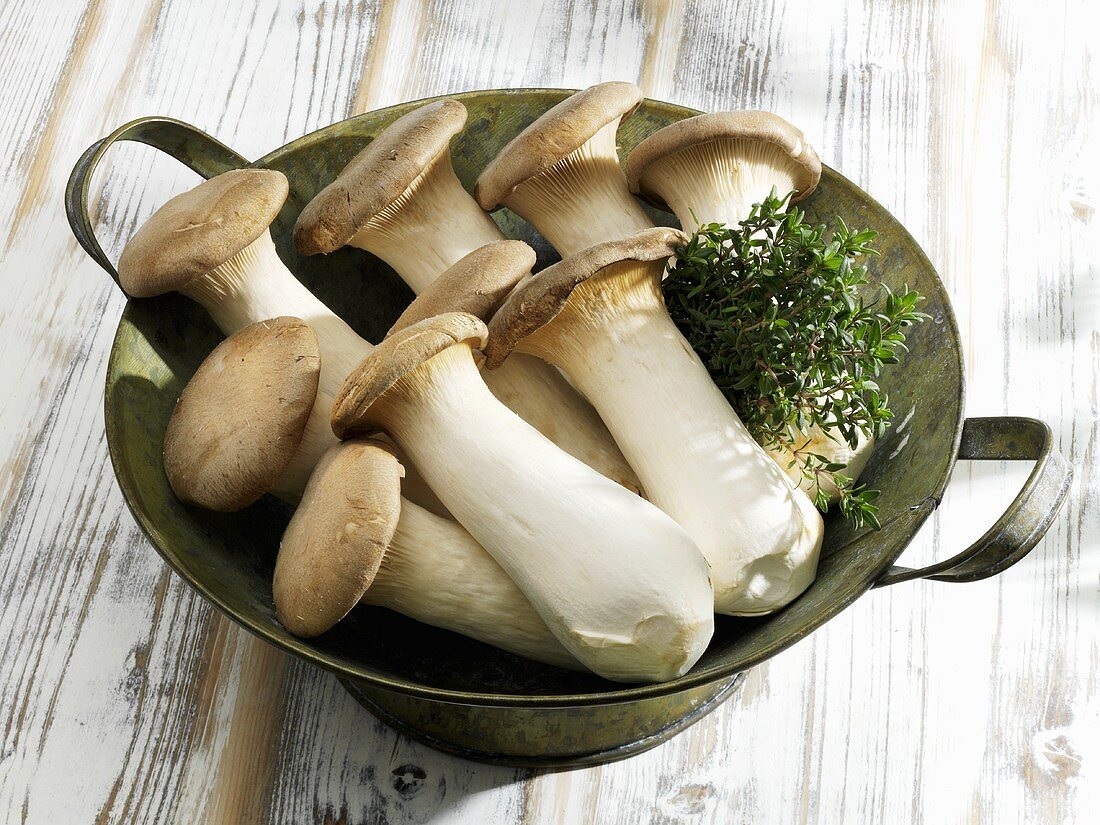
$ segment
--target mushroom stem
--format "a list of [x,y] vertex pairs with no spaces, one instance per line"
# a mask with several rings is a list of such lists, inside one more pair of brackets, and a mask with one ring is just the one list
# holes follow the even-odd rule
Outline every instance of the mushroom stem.
[[307,322],[315,332],[322,355],[320,387],[331,396],[337,392],[348,374],[372,349],[372,345],[363,339],[344,321],[310,292],[286,267],[278,255],[270,233],[264,232],[254,241],[213,271],[190,282],[178,291],[202,305],[222,331],[228,335],[259,320],[290,314]]
[[565,257],[601,242],[619,239],[654,225],[635,198],[630,195],[616,150],[616,136],[619,120],[615,119],[598,130],[588,141],[546,170],[520,184],[502,200],[503,204],[528,221]]
[[[334,428],[342,435],[378,428],[390,434],[414,461],[443,502],[517,584],[564,647],[593,672],[618,681],[664,681],[684,674],[702,654],[713,632],[712,595],[706,563],[683,529],[658,509],[559,449],[499,402],[487,389],[474,361],[470,335],[484,336],[484,327],[472,317],[450,314],[415,324],[388,338],[348,381],[334,409]],[[428,354],[410,356],[428,338],[438,342]]]
[[504,237],[491,217],[476,206],[454,173],[449,151],[443,151],[397,199],[374,215],[349,241],[349,245],[371,252],[388,263],[417,294],[425,290],[439,274],[473,250]]
[[516,347],[558,365],[592,401],[640,477],[651,500],[680,523],[694,539],[711,565],[716,612],[735,615],[757,615],[777,609],[802,592],[814,579],[822,534],[822,520],[807,497],[793,486],[752,437],[710,377],[708,371],[666,313],[659,285],[663,261],[629,261],[612,264],[574,288],[568,301],[551,323],[526,336]]
[[[211,272],[192,280],[178,291],[202,305],[227,336],[253,323],[279,316],[295,316],[307,322],[315,332],[321,357],[317,396],[298,448],[270,492],[293,503],[300,498],[314,466],[327,449],[337,442],[329,424],[333,400],[348,375],[374,348],[314,295],[288,270],[279,257],[270,234],[266,232]],[[446,510],[418,474],[409,470],[404,490],[410,498],[442,515]]]
[[554,636],[513,581],[470,535],[455,524],[405,500],[402,505],[400,521],[373,582],[362,598],[361,603],[385,607],[425,623],[453,631],[517,654],[565,668],[583,669]]

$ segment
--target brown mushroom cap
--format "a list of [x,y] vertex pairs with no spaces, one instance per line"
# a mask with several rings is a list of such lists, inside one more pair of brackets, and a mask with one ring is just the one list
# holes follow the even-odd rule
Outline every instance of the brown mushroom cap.
[[202,363],[185,388],[169,420],[164,441],[164,467],[171,486],[181,501],[226,513],[241,509],[271,489],[290,461],[299,444],[316,397],[320,370],[320,356],[315,332],[305,321],[290,317],[279,317],[247,326],[220,343]]
[[483,209],[494,210],[516,187],[549,168],[580,147],[602,128],[613,121],[625,119],[639,106],[643,98],[643,91],[635,84],[624,82],[607,82],[590,87],[567,98],[547,111],[509,142],[479,176],[475,188],[475,196]]
[[300,637],[313,637],[330,629],[354,607],[373,582],[398,524],[401,508],[400,481],[405,472],[390,448],[381,442],[361,439],[343,442],[330,448],[314,468],[300,503],[283,536],[275,569],[273,592],[278,618],[289,631]]
[[623,261],[653,261],[666,259],[673,255],[676,248],[687,242],[688,236],[676,229],[659,227],[642,231],[622,239],[593,246],[553,265],[535,275],[514,292],[491,319],[487,344],[483,349],[486,366],[491,369],[500,366],[522,340],[553,320],[567,304],[574,289],[580,284],[596,276],[607,267]]
[[433,357],[451,346],[468,340],[477,348],[484,347],[488,332],[484,323],[474,316],[459,312],[448,312],[421,321],[404,328],[383,340],[348,377],[335,400],[332,415],[332,428],[337,437],[342,439],[374,432],[374,428],[364,423],[364,417],[370,406],[398,381]]
[[501,240],[483,246],[466,255],[445,271],[409,305],[388,332],[387,336],[423,320],[448,312],[461,312],[488,321],[518,283],[529,274],[536,261],[534,249],[522,242],[513,240]]
[[399,118],[387,127],[350,161],[336,179],[315,196],[299,215],[294,232],[294,244],[303,255],[333,252],[343,246],[372,218],[400,197],[438,156],[449,147],[450,139],[464,127],[468,115],[465,106],[457,101],[448,99],[425,105]]
[[214,270],[261,236],[276,218],[289,193],[288,181],[282,172],[264,169],[239,169],[220,174],[169,200],[148,219],[124,248],[118,264],[119,283],[130,296],[149,297],[180,289],[192,280]]
[[669,155],[696,145],[720,139],[735,139],[761,141],[773,144],[788,155],[798,168],[798,175],[795,181],[796,194],[791,199],[792,204],[808,197],[819,184],[821,173],[821,162],[815,150],[807,141],[803,132],[780,116],[764,111],[747,110],[706,114],[684,119],[662,128],[647,137],[634,148],[627,159],[626,173],[630,191],[658,208],[668,208],[661,196],[645,187],[642,180],[647,169],[652,163]]

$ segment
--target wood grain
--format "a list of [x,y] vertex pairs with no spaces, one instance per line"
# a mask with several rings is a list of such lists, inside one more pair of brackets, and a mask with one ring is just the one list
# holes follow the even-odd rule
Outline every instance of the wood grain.
[[[918,0],[543,2],[212,2],[93,0],[57,4],[12,0],[0,6],[0,143],[6,146],[0,200],[9,215],[0,249],[0,454],[0,822],[709,822],[1091,822],[1100,808],[1100,520],[1097,454],[1100,419],[1100,166],[1100,65],[1093,35],[1100,20],[1089,0],[1025,3]],[[102,433],[102,377],[122,297],[72,241],[59,206],[71,163],[90,142],[131,117],[162,112],[194,123],[251,157],[354,112],[428,95],[499,86],[582,86],[605,79],[635,80],[652,96],[706,109],[771,108],[803,127],[824,158],[893,210],[928,252],[951,291],[966,346],[969,414],[1032,414],[1050,422],[1078,477],[1064,516],[1030,557],[995,580],[963,586],[918,582],[874,592],[803,643],[749,674],[735,699],[673,741],[624,763],[557,775],[484,767],[443,756],[396,734],[361,710],[332,678],[256,641],[216,613],[168,571],[136,528],[115,486]],[[143,147],[116,149],[95,189],[102,237],[114,254],[139,221],[194,176]],[[960,465],[943,506],[909,551],[910,562],[944,557],[981,533],[1018,489],[1027,468]]]

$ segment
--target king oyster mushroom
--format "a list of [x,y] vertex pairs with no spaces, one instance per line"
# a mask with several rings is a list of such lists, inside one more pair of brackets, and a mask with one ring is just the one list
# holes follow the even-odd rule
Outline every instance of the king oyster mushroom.
[[684,674],[701,655],[713,631],[713,595],[706,563],[684,530],[660,510],[561,450],[498,401],[486,388],[474,360],[474,349],[485,346],[486,326],[472,315],[451,312],[421,320],[388,336],[348,379],[333,408],[333,429],[342,439],[383,430],[412,458],[450,511],[511,576],[564,647],[583,664],[600,675],[622,681],[663,681]]
[[[394,121],[348,163],[336,179],[315,196],[300,214],[295,227],[295,243],[302,255],[327,254],[347,245],[368,251],[387,262],[416,294],[424,292],[442,272],[475,249],[505,238],[496,225],[465,190],[452,168],[450,140],[466,125],[466,107],[454,100],[442,100],[420,107]],[[638,491],[638,481],[593,408],[551,367],[538,359],[521,357],[486,379],[490,389],[499,399],[563,449],[619,483]],[[528,249],[528,270],[535,262],[534,253]]]
[[479,176],[474,192],[478,202],[487,212],[504,205],[531,223],[564,257],[601,242],[620,238],[652,226],[651,220],[628,191],[615,144],[618,125],[636,109],[643,99],[641,88],[629,83],[608,81],[572,95],[543,114],[504,147]]
[[[400,478],[405,475],[396,458],[381,444],[335,442],[313,470],[299,506],[283,538],[274,586],[277,612],[289,631],[302,636],[316,635],[332,627],[357,601],[388,607],[423,622],[456,631],[504,649],[564,667],[579,668],[500,566],[458,524],[400,498]],[[209,354],[186,386],[170,418],[165,439],[165,469],[173,489],[184,502],[222,511],[240,510],[274,487],[295,454],[316,396],[321,364],[313,328],[300,319],[281,317],[255,323],[232,334]],[[476,311],[492,314],[524,272],[503,265],[491,248],[477,253],[479,286],[463,303]],[[447,283],[471,283],[470,272],[457,265],[440,280],[441,294],[453,294]]]
[[[628,159],[626,173],[629,190],[660,209],[673,212],[685,230],[714,222],[735,226],[748,217],[754,204],[761,202],[774,189],[781,195],[793,192],[791,204],[804,200],[816,189],[821,177],[821,161],[801,130],[777,115],[764,111],[740,111],[706,114],[681,120],[652,133],[634,148]],[[814,428],[794,436],[798,451],[823,455],[833,462],[846,465],[845,474],[856,479],[865,467],[873,448],[873,439],[862,436],[854,450],[839,432]],[[772,455],[791,478],[808,490],[815,484],[804,478],[801,464],[790,450],[775,450]],[[835,501],[840,491],[828,480],[821,485],[830,499]]]
[[[169,200],[149,218],[124,248],[118,266],[120,285],[132,297],[149,297],[176,290],[201,304],[227,336],[250,324],[277,316],[301,317],[315,332],[321,357],[317,396],[299,447],[271,491],[293,502],[300,495],[315,462],[335,441],[328,422],[332,399],[346,376],[373,348],[299,282],[280,260],[268,229],[288,195],[288,181],[280,171],[246,168],[223,173]],[[446,511],[418,475],[410,472],[405,491],[417,502],[442,515]]]
[[490,370],[516,350],[539,356],[559,367],[594,404],[639,476],[651,500],[685,527],[710,563],[715,589],[715,610],[731,615],[758,615],[778,609],[798,596],[814,579],[823,531],[822,518],[805,494],[793,485],[753,439],[667,313],[660,288],[665,262],[687,237],[676,229],[658,228],[596,246],[543,270],[516,290],[493,317],[485,357]]
[[298,318],[278,317],[247,326],[222,341],[204,360],[183,391],[169,419],[164,442],[164,465],[170,485],[182,502],[230,513],[246,506],[274,487],[297,451],[316,396],[321,361],[313,328]]
[[374,440],[355,439],[332,446],[316,465],[297,508],[283,536],[274,575],[274,598],[279,619],[293,634],[307,638],[328,631],[358,603],[386,607],[426,623],[457,632],[510,651],[565,668],[580,669],[579,663],[564,649],[503,569],[466,533],[452,523],[400,498],[402,467],[389,446]]

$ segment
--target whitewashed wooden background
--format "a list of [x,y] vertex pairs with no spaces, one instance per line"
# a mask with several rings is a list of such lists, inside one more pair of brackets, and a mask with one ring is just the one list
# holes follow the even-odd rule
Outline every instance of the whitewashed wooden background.
[[[0,594],[0,822],[105,822],[760,822],[1094,823],[1100,806],[1100,483],[1097,472],[1100,341],[1100,59],[1096,2],[978,2],[797,0],[582,2],[225,2],[221,0],[4,0],[0,5],[0,163]],[[580,87],[608,78],[638,81],[650,96],[706,109],[761,107],[779,112],[807,130],[823,157],[891,208],[927,250],[951,290],[966,347],[969,414],[1033,414],[1051,423],[1078,476],[1063,517],[1030,557],[997,579],[968,586],[917,582],[872,593],[808,640],[751,673],[737,697],[664,747],[617,765],[557,774],[485,767],[440,755],[387,729],[358,707],[331,677],[265,647],[215,613],[170,572],[137,530],[116,487],[105,448],[101,408],[105,359],[124,298],[72,240],[62,213],[62,186],[74,160],[91,141],[136,115],[167,114],[195,123],[251,158],[347,115],[399,101],[460,90],[512,86]],[[944,505],[907,555],[911,563],[947,556],[981,533],[1020,486],[1026,467],[960,465]],[[99,182],[101,230],[114,253],[137,222],[194,177],[149,148],[117,149]]]

